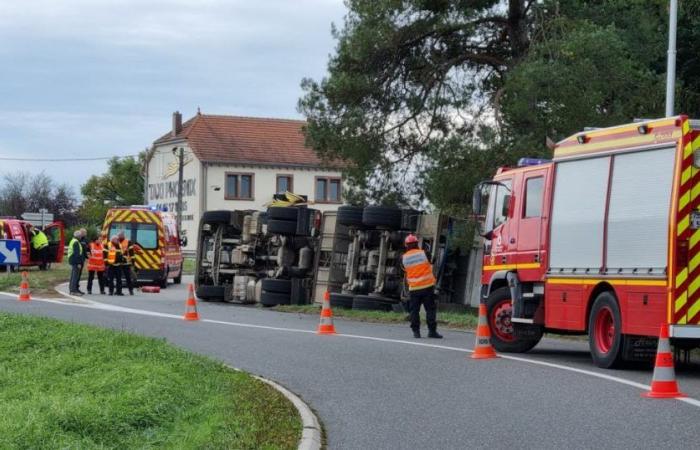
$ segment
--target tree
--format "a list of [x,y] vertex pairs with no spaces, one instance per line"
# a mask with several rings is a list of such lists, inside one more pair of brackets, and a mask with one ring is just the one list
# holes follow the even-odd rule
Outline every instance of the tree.
[[18,217],[27,212],[38,212],[42,209],[46,209],[50,213],[54,214],[54,219],[63,221],[68,227],[74,225],[77,218],[76,214],[77,202],[73,189],[65,184],[57,185],[55,181],[43,172],[33,175],[21,172],[13,174],[4,174],[3,183],[0,189],[0,215],[14,216]]
[[143,152],[138,159],[130,157],[124,158],[115,157],[109,160],[107,172],[99,176],[95,175],[91,176],[81,188],[81,192],[83,196],[83,202],[80,208],[79,214],[83,221],[92,224],[98,224],[102,222],[108,209],[117,206],[142,204],[144,196],[144,180],[142,172]]

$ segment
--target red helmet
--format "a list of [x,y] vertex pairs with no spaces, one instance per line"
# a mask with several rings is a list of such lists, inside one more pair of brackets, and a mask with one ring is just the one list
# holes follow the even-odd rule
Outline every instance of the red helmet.
[[409,234],[405,239],[405,245],[413,244],[418,243],[418,238],[413,234]]

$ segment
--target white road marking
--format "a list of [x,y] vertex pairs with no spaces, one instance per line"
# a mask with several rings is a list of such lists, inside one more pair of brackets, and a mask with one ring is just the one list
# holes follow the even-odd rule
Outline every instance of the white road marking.
[[[34,298],[33,301],[37,301],[102,310],[182,320],[182,316],[178,315],[112,305],[72,296],[60,291],[59,292],[69,298],[81,301],[86,303],[77,303],[51,299]],[[587,370],[554,363],[507,355],[499,354],[499,358],[536,365],[557,369],[610,381],[648,391],[650,386],[622,378]],[[338,333],[340,334],[323,337],[331,339],[335,337],[367,340],[381,342],[400,344],[454,351],[464,353],[473,353],[472,349],[448,346],[396,339]],[[314,334],[317,332],[311,330],[268,326],[236,322],[232,322],[208,319],[200,319],[201,322],[248,328],[297,333]],[[700,408],[700,400],[685,397],[677,399],[687,404]],[[17,298],[16,294],[0,292],[1,295]]]

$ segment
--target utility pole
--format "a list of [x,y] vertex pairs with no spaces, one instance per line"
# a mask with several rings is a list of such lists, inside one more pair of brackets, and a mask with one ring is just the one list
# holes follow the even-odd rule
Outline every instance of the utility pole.
[[[177,208],[177,230],[179,236],[181,234],[182,220],[183,198],[183,180],[184,158],[184,148],[180,147],[177,154],[178,160],[178,175]],[[175,154],[178,149],[173,147],[173,153]]]
[[669,39],[667,63],[666,101],[666,112],[665,116],[669,117],[674,115],[675,89],[676,67],[676,45],[677,27],[678,5],[678,0],[670,0],[669,27]]

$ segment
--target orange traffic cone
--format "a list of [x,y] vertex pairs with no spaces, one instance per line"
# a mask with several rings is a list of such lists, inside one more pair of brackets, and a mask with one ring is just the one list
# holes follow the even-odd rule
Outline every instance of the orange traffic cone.
[[332,313],[330,302],[330,294],[327,290],[324,295],[319,325],[317,330],[317,334],[336,334],[333,322]]
[[497,358],[498,356],[495,351],[490,342],[490,331],[488,323],[486,306],[483,304],[479,304],[479,317],[476,335],[476,344],[473,352],[470,358],[477,359],[486,359]]
[[669,340],[669,329],[667,324],[661,326],[654,371],[650,391],[642,394],[643,397],[652,398],[676,398],[687,397],[684,393],[680,392],[675,377],[674,362]]
[[189,291],[188,298],[186,302],[186,311],[183,317],[184,320],[191,321],[196,321],[200,319],[197,309],[197,306],[194,294],[194,289],[192,283],[189,286]]
[[25,302],[31,300],[30,292],[28,280],[28,272],[24,271],[21,274],[20,292],[17,300]]

